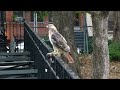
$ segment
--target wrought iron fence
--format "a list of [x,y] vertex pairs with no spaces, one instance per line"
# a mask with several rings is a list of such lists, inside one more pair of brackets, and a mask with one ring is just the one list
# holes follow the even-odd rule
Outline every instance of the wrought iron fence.
[[52,61],[47,58],[46,55],[49,52],[53,50],[47,45],[46,46],[46,42],[45,44],[42,39],[33,32],[29,25],[25,22],[24,25],[25,29],[24,32],[25,30],[24,35],[25,33],[24,37],[25,35],[24,39],[25,45],[25,50],[30,51],[31,55],[31,59],[35,61],[35,65],[34,63],[35,68],[37,68],[39,73],[38,74],[39,79],[79,79],[79,78],[61,59],[56,57],[52,57]]

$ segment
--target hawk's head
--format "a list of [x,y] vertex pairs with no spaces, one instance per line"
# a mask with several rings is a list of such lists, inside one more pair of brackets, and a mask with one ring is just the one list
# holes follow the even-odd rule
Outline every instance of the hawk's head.
[[46,26],[49,30],[50,31],[57,31],[57,28],[53,25],[55,24],[49,24]]

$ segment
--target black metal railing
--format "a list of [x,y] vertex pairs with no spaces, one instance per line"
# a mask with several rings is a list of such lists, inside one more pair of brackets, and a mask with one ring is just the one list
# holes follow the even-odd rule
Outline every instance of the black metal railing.
[[38,69],[38,78],[41,79],[79,79],[79,77],[69,68],[67,64],[64,63],[62,59],[58,57],[54,57],[53,55],[52,60],[48,59],[46,56],[47,53],[52,51],[52,49],[44,42],[43,42],[41,38],[34,33],[29,25],[25,22],[24,25],[24,43],[25,51],[29,51],[31,54],[31,59],[34,60],[35,64],[34,62],[34,67]]

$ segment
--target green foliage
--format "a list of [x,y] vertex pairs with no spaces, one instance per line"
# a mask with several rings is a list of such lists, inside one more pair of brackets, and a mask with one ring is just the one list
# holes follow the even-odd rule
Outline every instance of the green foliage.
[[[109,50],[110,61],[116,61],[114,60],[119,61],[120,61],[120,43],[116,42],[118,43],[113,42],[112,40],[108,40]],[[91,37],[88,38],[89,42],[88,40],[89,45],[88,43],[89,53],[91,53],[93,52],[92,42],[93,44],[93,38]]]
[[111,62],[113,59],[115,61],[116,60],[120,61],[120,43],[111,42],[111,44],[109,46],[109,52]]
[[[93,37],[88,37],[88,47],[89,53],[92,53],[93,51]],[[112,42],[112,40],[108,40],[108,44],[109,46]]]
[[36,11],[38,15],[38,19],[42,20],[41,19],[43,20],[47,15],[48,17],[49,11]]
[[14,14],[12,17],[14,19],[18,16]]

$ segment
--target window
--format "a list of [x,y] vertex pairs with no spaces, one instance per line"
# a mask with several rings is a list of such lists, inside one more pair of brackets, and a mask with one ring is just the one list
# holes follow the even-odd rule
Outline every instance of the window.
[[23,21],[23,11],[13,11],[13,20],[19,22]]
[[34,13],[35,12],[31,11],[31,22],[34,22]]
[[[2,11],[0,12],[0,23],[2,21],[2,17],[3,17],[3,22],[6,22],[6,12],[5,11]],[[2,13],[2,12],[4,12]],[[3,14],[3,15],[2,14]]]
[[23,11],[13,11],[13,16],[23,17]]

